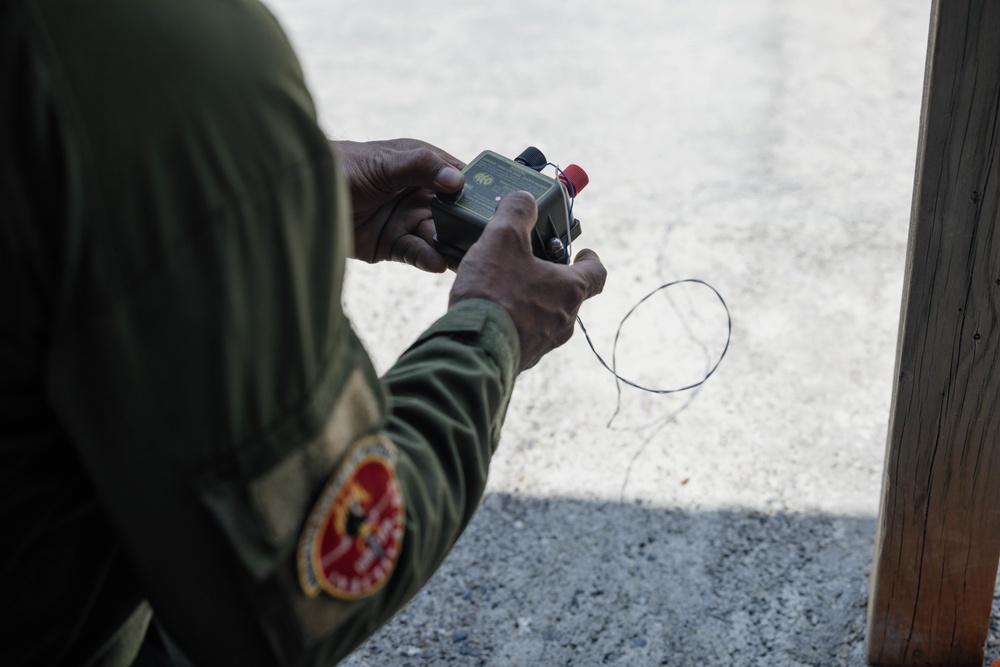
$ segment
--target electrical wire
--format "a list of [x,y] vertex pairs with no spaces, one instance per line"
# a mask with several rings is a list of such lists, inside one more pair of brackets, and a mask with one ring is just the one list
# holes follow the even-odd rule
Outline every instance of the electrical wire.
[[[611,362],[610,366],[597,351],[588,331],[581,318],[577,316],[577,321],[591,350],[602,366],[615,377],[617,398],[615,410],[607,425],[609,427],[619,413],[621,406],[621,383],[646,392],[661,395],[683,392],[695,389],[703,385],[716,371],[729,350],[732,337],[732,317],[729,307],[721,294],[714,286],[698,278],[685,278],[671,281],[661,285],[650,292],[636,303],[621,320],[616,331],[612,347]],[[701,379],[693,383],[678,387],[668,388],[653,388],[645,386],[622,376],[617,371],[617,351],[619,339],[624,325],[637,309],[650,298],[659,292],[683,284],[697,284],[706,287],[714,293],[725,311],[727,320],[727,331],[725,344],[718,358]],[[565,184],[569,198],[565,243],[567,262],[571,261],[572,243],[570,231],[573,220],[572,212],[576,194],[572,182],[558,165],[550,162],[532,167],[538,171],[546,166],[552,166]]]

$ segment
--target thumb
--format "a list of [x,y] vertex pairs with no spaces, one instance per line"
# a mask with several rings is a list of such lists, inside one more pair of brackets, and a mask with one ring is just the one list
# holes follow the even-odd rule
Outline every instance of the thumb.
[[499,243],[527,248],[530,254],[531,240],[530,234],[537,220],[537,205],[533,196],[529,192],[517,191],[505,195],[498,204],[493,216],[483,231],[480,242],[484,241],[488,244]]
[[439,192],[451,193],[460,190],[464,184],[464,174],[438,152],[425,147],[398,152],[393,160],[387,160],[384,164],[383,178],[389,192],[416,186]]

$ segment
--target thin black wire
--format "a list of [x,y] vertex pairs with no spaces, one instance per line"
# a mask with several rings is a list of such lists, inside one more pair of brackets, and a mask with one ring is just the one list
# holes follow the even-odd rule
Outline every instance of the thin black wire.
[[[603,367],[615,377],[617,397],[616,408],[607,425],[609,427],[620,411],[621,403],[621,382],[640,390],[655,394],[669,394],[691,390],[703,385],[715,372],[728,352],[732,335],[732,317],[729,308],[724,299],[717,289],[703,280],[692,278],[672,281],[664,284],[651,291],[632,307],[620,322],[614,338],[612,350],[612,361],[610,367],[597,351],[589,334],[581,318],[577,316],[577,321],[586,338],[588,345]],[[622,328],[631,315],[646,301],[660,291],[680,284],[691,283],[703,285],[712,291],[720,301],[726,313],[727,319],[727,336],[724,348],[715,363],[699,381],[682,387],[665,389],[659,389],[647,387],[621,376],[617,372],[617,348]]]
[[[690,278],[672,281],[664,284],[651,291],[632,307],[620,322],[614,338],[612,350],[612,363],[610,367],[597,351],[581,318],[577,315],[577,321],[586,338],[588,345],[603,367],[615,376],[617,397],[615,410],[607,424],[608,428],[619,413],[621,406],[621,382],[640,390],[655,394],[667,394],[683,392],[702,386],[715,372],[728,352],[732,335],[732,318],[728,305],[717,289],[701,279]],[[710,289],[717,297],[725,310],[727,318],[727,336],[725,346],[716,362],[700,381],[683,387],[667,389],[657,389],[649,388],[623,377],[617,373],[617,347],[621,331],[625,323],[640,305],[660,291],[680,284],[693,283],[702,285]],[[572,213],[576,194],[573,184],[558,165],[548,161],[548,163],[528,167],[538,171],[547,166],[552,166],[558,175],[562,175],[568,189],[569,201],[566,242],[567,261],[571,261],[571,247],[570,229],[573,219]]]

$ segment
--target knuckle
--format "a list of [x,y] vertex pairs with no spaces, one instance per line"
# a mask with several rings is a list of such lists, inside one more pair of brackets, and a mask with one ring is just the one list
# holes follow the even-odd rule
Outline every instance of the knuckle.
[[390,151],[381,146],[371,151],[366,155],[366,171],[374,187],[379,190],[386,190],[390,189],[388,184],[389,176],[393,166],[393,159]]
[[425,146],[420,146],[411,149],[414,154],[415,160],[423,164],[433,164],[441,160],[436,152]]
[[600,270],[597,274],[592,284],[590,292],[591,296],[602,293],[606,282],[607,274],[606,269],[602,266]]
[[423,174],[436,174],[446,163],[437,152],[426,146],[421,145],[409,148],[408,162],[416,172]]
[[572,336],[573,329],[567,326],[562,326],[559,330],[555,338],[556,343],[556,347],[560,346],[564,344],[569,341]]

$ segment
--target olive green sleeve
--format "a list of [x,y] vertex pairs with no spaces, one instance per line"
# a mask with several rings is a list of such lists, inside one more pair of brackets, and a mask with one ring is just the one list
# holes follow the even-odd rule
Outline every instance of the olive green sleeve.
[[[351,603],[321,595],[319,600],[295,605],[308,648],[300,664],[323,664],[343,658],[402,607],[432,576],[472,517],[484,491],[491,457],[495,451],[513,385],[519,352],[517,332],[509,315],[498,305],[490,301],[474,300],[459,303],[421,336],[382,379],[389,403],[380,432],[392,441],[397,453],[396,473],[406,505],[405,528],[400,555],[391,577],[378,592]],[[292,656],[298,648],[289,646],[287,655]]]
[[[61,464],[76,466],[114,533],[115,570],[75,572],[90,581],[133,580],[168,633],[196,664],[325,665],[344,656],[395,612],[427,581],[462,531],[480,499],[514,380],[519,344],[513,321],[501,307],[488,301],[461,302],[424,333],[383,378],[378,378],[341,308],[344,255],[350,244],[348,190],[315,113],[297,61],[278,25],[262,6],[249,0],[185,0],[151,4],[122,0],[18,1],[28,57],[41,65],[38,84],[54,109],[52,129],[61,145],[59,190],[50,193],[64,208],[41,378],[52,424],[74,450]],[[393,443],[395,476],[405,504],[405,528],[391,578],[355,600],[305,593],[296,563],[313,508],[344,466],[351,448],[373,436]],[[21,231],[29,235],[51,221],[25,219]],[[94,595],[115,596],[107,586]]]
[[409,523],[401,559],[402,579],[412,590],[429,578],[473,515],[485,487],[490,460],[496,448],[514,381],[518,357],[517,332],[509,315],[496,303],[475,300],[459,303],[418,341],[383,378],[391,397],[391,409],[385,430],[400,451],[399,477],[406,491]]

